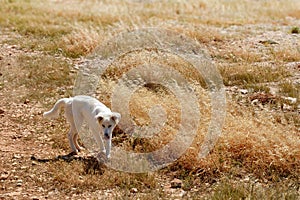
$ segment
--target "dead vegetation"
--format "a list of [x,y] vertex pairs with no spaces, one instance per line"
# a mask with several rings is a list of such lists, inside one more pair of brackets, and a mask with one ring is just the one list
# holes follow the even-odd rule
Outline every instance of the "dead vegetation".
[[[300,169],[300,142],[299,93],[300,89],[299,58],[299,35],[296,30],[299,23],[300,4],[297,0],[279,1],[205,1],[110,1],[26,1],[0,0],[0,102],[0,198],[9,199],[61,199],[65,198],[80,199],[103,199],[107,198],[124,199],[173,199],[177,198],[198,199],[298,199],[300,195],[299,183]],[[153,57],[146,50],[135,54],[129,54],[125,59],[121,59],[103,75],[103,82],[97,91],[97,97],[110,106],[111,93],[106,92],[116,85],[116,80],[133,66],[138,66],[140,57],[146,55],[153,62],[164,56],[169,58],[164,64],[178,70],[187,78],[197,94],[201,115],[200,125],[195,139],[186,153],[175,162],[159,171],[140,174],[134,174],[113,170],[100,163],[85,152],[67,161],[56,157],[69,153],[69,149],[66,135],[67,129],[64,119],[49,121],[44,120],[41,114],[51,106],[58,98],[72,95],[77,69],[86,56],[105,41],[121,32],[150,26],[167,28],[186,35],[204,45],[221,73],[227,92],[226,118],[222,133],[214,149],[206,158],[198,160],[197,155],[210,121],[211,109],[209,93],[201,78],[195,77],[191,67],[175,56],[160,52]],[[147,113],[151,106],[160,103],[167,113],[167,120],[160,134],[150,139],[131,137],[122,130],[117,129],[113,144],[131,152],[150,152],[163,146],[171,140],[179,129],[180,117],[180,105],[172,92],[158,85],[144,85],[132,97],[130,103],[130,112],[136,124],[147,125],[151,121]],[[179,179],[180,187],[173,187],[171,181]]]

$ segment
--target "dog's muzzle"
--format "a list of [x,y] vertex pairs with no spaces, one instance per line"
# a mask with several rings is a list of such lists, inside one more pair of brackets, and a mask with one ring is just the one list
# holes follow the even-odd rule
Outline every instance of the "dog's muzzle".
[[104,136],[106,140],[109,140],[110,138],[109,134],[107,133],[105,133]]

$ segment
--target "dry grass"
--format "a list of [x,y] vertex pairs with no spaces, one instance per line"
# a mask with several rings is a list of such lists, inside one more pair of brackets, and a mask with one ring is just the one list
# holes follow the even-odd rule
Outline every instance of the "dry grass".
[[256,66],[252,64],[246,63],[239,63],[239,64],[228,67],[221,67],[219,68],[223,78],[224,84],[229,86],[238,85],[246,85],[246,86],[255,84],[271,82],[277,82],[283,80],[288,77],[291,76],[290,71],[288,71],[285,67],[279,66],[275,68],[274,67],[266,66]]
[[300,94],[300,87],[295,84],[294,85],[291,81],[287,81],[280,84],[280,92],[285,95],[290,97],[299,98]]
[[[116,81],[132,68],[143,64],[145,56],[152,64],[162,64],[180,72],[188,81],[197,95],[201,114],[200,125],[192,145],[181,158],[166,168],[153,173],[133,174],[115,171],[104,166],[91,157],[78,157],[68,162],[55,159],[45,163],[33,162],[25,158],[19,163],[13,165],[17,177],[22,177],[25,189],[39,195],[57,198],[75,197],[82,198],[101,198],[107,190],[113,193],[111,197],[123,199],[129,198],[154,199],[175,198],[169,194],[162,185],[166,185],[175,177],[183,181],[183,189],[188,193],[183,198],[236,199],[295,199],[299,198],[300,155],[299,114],[296,107],[299,103],[299,87],[293,78],[294,72],[284,64],[299,62],[299,51],[293,46],[260,44],[247,46],[235,46],[235,41],[242,41],[255,36],[255,30],[244,29],[240,32],[227,27],[254,27],[258,29],[255,25],[276,24],[281,27],[285,26],[294,27],[297,19],[299,23],[300,4],[297,0],[279,1],[248,1],[228,0],[177,1],[87,1],[24,1],[0,0],[0,25],[10,37],[0,40],[2,44],[17,45],[19,49],[14,51],[11,57],[0,51],[0,93],[8,107],[5,111],[14,108],[9,103],[10,97],[17,97],[14,103],[25,102],[29,99],[28,109],[38,109],[41,113],[41,104],[48,108],[60,97],[72,95],[73,85],[76,77],[73,67],[80,57],[87,55],[106,40],[122,31],[152,26],[168,28],[191,37],[205,46],[219,67],[225,85],[248,88],[269,93],[268,83],[278,82],[279,95],[290,96],[298,99],[292,112],[268,109],[259,109],[245,101],[238,101],[227,94],[226,118],[222,134],[211,154],[201,160],[196,159],[211,118],[211,106],[209,94],[203,80],[192,67],[181,58],[165,52],[140,51],[121,57],[104,73],[97,92],[98,98],[109,106],[112,93],[107,92],[116,85]],[[137,90],[130,100],[130,112],[135,123],[139,125],[148,125],[151,121],[147,113],[152,106],[159,104],[165,109],[167,117],[165,125],[158,135],[149,139],[131,138],[118,128],[114,140],[114,145],[133,152],[150,152],[162,147],[172,139],[179,128],[180,118],[180,105],[174,94],[164,87],[149,84]],[[67,129],[64,118],[46,123],[39,114],[32,115],[32,111],[24,110],[25,119],[14,116],[7,119],[23,132],[25,127],[35,132],[23,140],[28,145],[33,145],[35,152],[47,157],[65,153],[69,151],[66,135]],[[16,177],[6,180],[1,180],[3,184],[0,194],[15,190]],[[10,159],[2,165],[7,171],[11,170]],[[131,188],[136,188],[138,192],[130,192]],[[267,65],[257,64],[268,61]],[[38,146],[37,141],[41,142],[42,146]]]
[[73,31],[69,34],[63,37],[62,41],[60,45],[60,46],[64,46],[65,48],[66,49],[62,50],[65,55],[71,57],[77,57],[81,55],[85,55],[91,52],[95,49],[97,45],[102,38],[99,32],[94,30],[78,28],[80,29]]
[[[10,28],[26,36],[23,45],[35,49],[57,52],[61,49],[74,56],[86,55],[107,36],[98,34],[104,30],[114,26],[122,29],[127,28],[146,26],[170,26],[163,21],[177,21],[185,26],[181,27],[182,30],[191,22],[207,26],[223,26],[235,24],[244,25],[242,24],[266,23],[282,19],[282,23],[287,23],[285,17],[288,16],[295,17],[293,13],[297,13],[297,9],[299,2],[293,0],[289,3],[278,1],[271,3],[267,1],[245,1],[241,2],[237,0],[219,2],[215,1],[187,2],[186,1],[170,3],[169,2],[141,3],[131,1],[125,2],[116,0],[109,3],[94,2],[84,3],[80,1],[71,2],[51,2],[43,3],[36,1],[23,1],[19,2],[2,0],[1,12],[6,14],[0,16],[0,22],[2,26]],[[202,41],[207,41],[209,37],[215,40],[222,40],[222,37],[212,29],[200,30],[193,28],[188,31],[190,35]],[[77,42],[80,37],[86,39],[85,44],[80,44]],[[77,47],[76,54],[73,49]]]

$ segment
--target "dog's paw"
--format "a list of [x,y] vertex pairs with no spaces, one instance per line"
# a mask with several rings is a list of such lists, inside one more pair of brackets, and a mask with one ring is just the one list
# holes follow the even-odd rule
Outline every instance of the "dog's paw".
[[109,159],[108,159],[106,154],[103,152],[101,151],[99,152],[95,154],[94,153],[94,158],[95,156],[98,160],[99,161],[103,163],[107,162]]
[[81,152],[85,149],[81,146],[77,146],[79,147],[76,147],[77,152]]

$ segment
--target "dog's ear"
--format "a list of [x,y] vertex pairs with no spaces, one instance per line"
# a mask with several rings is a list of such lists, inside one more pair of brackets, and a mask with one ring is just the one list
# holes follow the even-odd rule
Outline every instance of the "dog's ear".
[[95,117],[98,122],[101,123],[103,119],[103,116],[99,114]]
[[121,114],[116,112],[113,112],[111,119],[114,121],[115,121],[116,124],[118,124],[121,119]]

